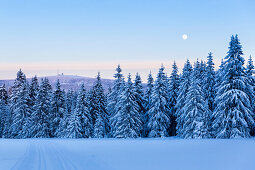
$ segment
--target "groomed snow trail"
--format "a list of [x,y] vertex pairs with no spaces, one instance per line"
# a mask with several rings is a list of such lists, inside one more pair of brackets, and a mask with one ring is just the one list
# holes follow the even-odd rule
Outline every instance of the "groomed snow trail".
[[210,139],[206,140],[186,140],[175,138],[166,138],[162,139],[0,139],[0,170],[156,170],[154,169],[163,170],[248,170],[255,170],[254,160],[255,156],[255,138],[247,139],[223,140]]
[[74,170],[81,169],[83,168],[79,167],[72,162],[72,157],[69,157],[72,155],[67,152],[64,152],[64,148],[63,148],[55,143],[54,142],[50,143],[42,143],[33,141],[27,146],[27,150],[23,157],[16,163],[12,169],[13,170],[43,170],[56,170],[60,169],[65,170]]

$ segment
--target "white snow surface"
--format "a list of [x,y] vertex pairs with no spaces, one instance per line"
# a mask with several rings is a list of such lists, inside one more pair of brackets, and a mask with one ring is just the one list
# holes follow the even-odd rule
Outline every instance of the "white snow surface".
[[175,138],[166,138],[162,139],[20,139],[0,139],[0,170],[86,170],[255,170],[255,165],[254,161],[255,157],[255,138],[247,139],[215,140],[217,139],[203,140],[187,140]]

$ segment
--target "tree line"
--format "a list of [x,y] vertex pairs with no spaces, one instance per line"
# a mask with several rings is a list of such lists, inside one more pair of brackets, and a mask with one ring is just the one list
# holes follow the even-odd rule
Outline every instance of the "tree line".
[[219,69],[215,70],[212,53],[208,53],[207,62],[197,60],[193,65],[187,60],[180,74],[178,72],[178,68],[175,61],[172,66],[172,72],[169,77],[166,75],[164,66],[160,66],[155,82],[151,73],[148,76],[146,87],[144,89],[140,75],[137,73],[133,82],[130,73],[125,81],[120,65],[116,69],[114,84],[107,93],[103,88],[101,81],[100,73],[98,73],[95,83],[91,89],[85,89],[84,85],[81,85],[79,90],[75,91],[71,90],[64,91],[58,80],[54,91],[48,79],[44,77],[40,82],[36,76],[32,78],[31,82],[28,82],[24,73],[20,69],[14,83],[9,93],[6,89],[4,85],[0,87],[0,137],[6,138],[120,138],[159,137],[178,136],[184,138],[245,138],[254,135],[254,119],[255,107],[254,100],[255,80],[253,74],[254,68],[252,58],[250,57],[245,68],[242,48],[237,35],[230,38],[229,49],[227,55],[221,62]]

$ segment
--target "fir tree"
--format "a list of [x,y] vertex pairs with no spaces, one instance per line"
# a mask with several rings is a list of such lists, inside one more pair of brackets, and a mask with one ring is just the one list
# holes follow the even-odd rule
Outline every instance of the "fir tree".
[[207,58],[208,59],[207,62],[206,72],[204,80],[204,93],[206,101],[207,101],[209,110],[212,111],[214,110],[214,101],[216,93],[215,88],[215,75],[213,59],[212,53],[210,52]]
[[119,100],[117,104],[118,105],[120,106],[120,110],[116,113],[115,118],[117,120],[116,125],[114,128],[115,129],[113,136],[117,138],[136,138],[141,136],[142,124],[141,118],[139,112],[140,107],[139,106],[136,100],[136,95],[134,89],[132,81],[131,83],[131,78],[130,73],[128,77],[128,82],[127,82]]
[[209,110],[205,101],[204,96],[202,91],[199,77],[196,77],[196,71],[197,67],[195,67],[193,73],[191,86],[190,86],[185,100],[185,104],[183,108],[183,123],[184,121],[182,133],[180,135],[181,137],[188,138],[206,138],[210,137],[209,130],[209,124],[208,126],[209,118]]
[[25,81],[16,93],[16,103],[12,103],[13,108],[11,124],[10,129],[11,137],[14,138],[26,138],[31,136],[30,131],[31,119],[30,121],[31,114],[31,110],[28,104],[30,99],[29,96],[28,89],[28,85]]
[[60,128],[58,130],[58,137],[62,138],[69,137],[67,134],[68,134],[68,124],[71,118],[71,115],[74,114],[74,109],[75,111],[77,97],[74,91],[70,90],[68,90],[67,94],[66,92],[65,101],[65,111],[63,117],[60,122],[60,126],[59,126]]
[[254,125],[253,114],[251,111],[251,106],[248,94],[246,93],[248,84],[245,75],[245,69],[243,66],[244,62],[242,48],[237,35],[231,37],[230,45],[228,53],[229,54],[225,57],[226,61],[224,67],[224,72],[222,81],[218,88],[216,99],[216,109],[214,110],[213,117],[214,119],[212,127],[214,128],[214,134],[216,138],[227,138],[250,137],[250,128]]
[[3,100],[7,105],[8,101],[8,93],[6,89],[5,85],[4,83],[1,87],[0,85],[0,99]]
[[[251,109],[254,114],[255,112],[255,79],[253,73],[254,75],[254,67],[251,55],[248,60],[247,66],[246,69],[246,74],[249,87],[248,85],[247,89],[247,93],[249,96],[251,105]],[[255,127],[251,127],[251,135],[254,136],[255,134]],[[253,115],[254,117],[255,120],[255,115]]]
[[24,73],[20,70],[17,72],[17,76],[14,82],[14,84],[11,88],[10,103],[10,110],[12,113],[15,108],[15,103],[17,102],[18,94],[21,89],[22,86],[24,86],[22,85],[26,83],[26,77]]
[[[140,117],[143,124],[144,124],[146,118],[145,117],[146,108],[145,103],[144,92],[141,78],[139,74],[140,73],[136,73],[134,84],[133,87],[134,85],[134,91],[136,103],[138,104],[139,108],[138,114],[140,114],[139,118]],[[144,131],[141,132],[143,137],[144,135],[145,137],[144,130],[144,129],[140,129]]]
[[[17,77],[15,80],[14,84],[11,89],[10,102],[10,112],[9,125],[8,132],[6,132],[6,137],[17,138],[29,137],[29,134],[28,134],[26,129],[29,124],[28,122],[31,111],[28,105],[29,98],[28,91],[28,83],[27,83],[25,74],[20,70],[17,73]],[[24,136],[21,135],[24,134]]]
[[159,70],[155,84],[153,88],[152,97],[152,105],[148,112],[149,118],[148,125],[149,137],[163,137],[168,136],[168,134],[167,130],[169,127],[171,122],[169,116],[169,110],[167,86],[167,78],[164,72],[164,67],[162,66]]
[[145,138],[148,134],[148,130],[147,126],[149,118],[148,113],[148,112],[152,105],[152,93],[154,85],[154,83],[153,85],[154,81],[151,73],[151,71],[149,75],[148,74],[147,85],[144,97],[145,101],[145,108],[146,112],[143,119],[144,121],[144,128],[143,126],[144,131],[144,133],[143,131]]
[[39,85],[38,80],[36,76],[35,75],[32,79],[31,83],[29,87],[29,96],[30,98],[29,105],[32,109],[35,103],[36,97],[36,96],[38,92],[39,88]]
[[5,102],[5,100],[0,98],[0,138],[5,137],[5,127],[9,126],[7,121],[8,121],[9,112],[8,107],[8,106]]
[[87,96],[86,95],[86,91],[84,87],[84,85],[82,85],[79,91],[77,99],[76,107],[74,113],[78,115],[80,120],[81,120],[82,132],[84,138],[88,138],[92,136],[93,127],[92,120],[88,106]]
[[42,80],[42,81],[37,94],[35,103],[33,111],[31,118],[33,123],[32,124],[32,137],[41,138],[49,138],[50,136],[50,116],[51,102],[50,104],[51,89],[49,85],[49,82],[47,78],[46,78]]
[[81,138],[83,137],[82,130],[81,120],[79,114],[81,114],[77,111],[79,110],[75,110],[74,112],[70,114],[70,116],[68,120],[67,128],[65,132],[65,137],[70,138]]
[[186,97],[191,84],[191,75],[193,70],[191,65],[189,61],[188,59],[184,66],[180,80],[180,86],[177,99],[176,108],[176,114],[177,120],[176,118],[177,124],[177,134],[180,136],[182,136],[183,130],[184,120],[185,116],[184,112],[183,107],[185,104]]
[[51,115],[50,119],[51,125],[50,123],[51,136],[53,137],[57,137],[62,129],[62,128],[60,125],[60,123],[63,118],[65,111],[65,95],[64,91],[62,91],[60,83],[58,79],[56,85],[56,89],[53,93],[51,101]]
[[254,73],[254,67],[252,57],[250,56],[248,60],[248,61],[246,69],[246,73],[248,77],[252,77]]
[[5,131],[9,128],[10,114],[8,107],[8,96],[5,86],[5,85],[4,83],[1,87],[0,85],[0,137],[5,137]]
[[116,71],[117,73],[113,76],[116,78],[113,86],[110,93],[109,94],[107,98],[107,111],[110,116],[110,120],[111,132],[113,134],[115,130],[113,127],[117,126],[116,125],[117,120],[115,119],[115,115],[119,110],[120,109],[117,105],[118,100],[119,96],[122,92],[124,84],[124,79],[122,73],[121,74],[122,70],[120,67],[120,65],[118,65],[117,69],[116,67]]
[[171,136],[175,136],[176,134],[176,124],[177,126],[176,119],[176,107],[175,107],[177,102],[178,92],[179,92],[180,80],[178,73],[178,68],[176,64],[176,62],[174,62],[172,68],[172,72],[170,77],[169,88],[169,103],[170,115],[169,115],[172,122],[171,123],[169,130],[169,135]]
[[98,73],[97,78],[97,79],[94,86],[92,88],[91,108],[92,114],[96,116],[95,117],[94,128],[93,137],[97,138],[101,138],[106,137],[110,129],[109,126],[108,115],[106,109],[106,98],[104,94],[104,90],[101,81],[100,73]]

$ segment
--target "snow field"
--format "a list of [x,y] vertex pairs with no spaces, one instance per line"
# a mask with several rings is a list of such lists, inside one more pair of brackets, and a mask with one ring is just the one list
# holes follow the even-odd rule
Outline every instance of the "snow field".
[[167,170],[171,169],[176,170],[255,170],[254,160],[255,156],[255,139],[217,140],[213,139],[207,140],[186,140],[175,138],[165,138],[163,139],[76,139],[23,139],[19,140],[5,139],[0,139],[0,170],[7,170],[81,170],[159,170]]

